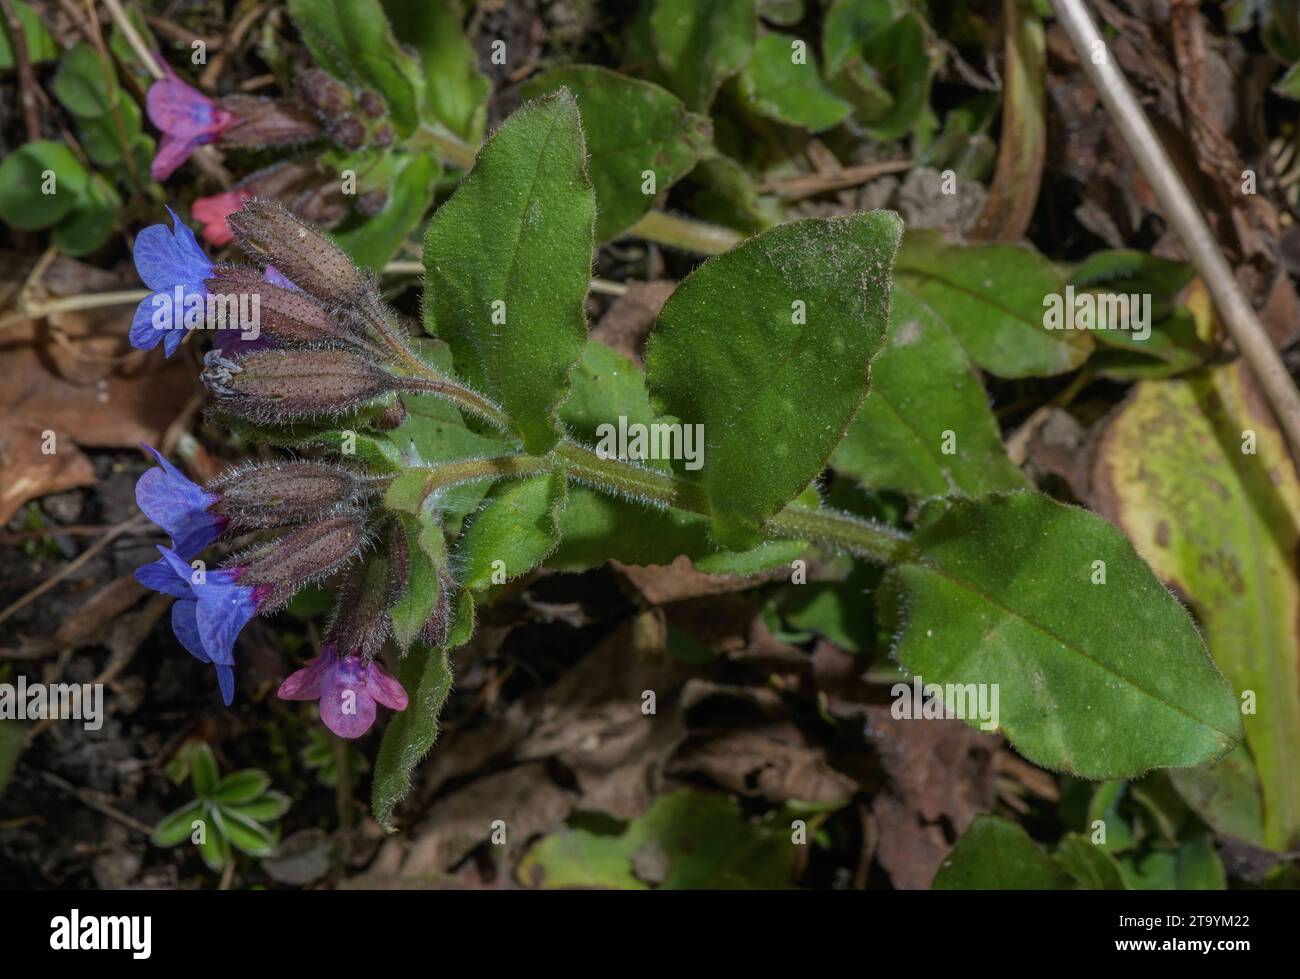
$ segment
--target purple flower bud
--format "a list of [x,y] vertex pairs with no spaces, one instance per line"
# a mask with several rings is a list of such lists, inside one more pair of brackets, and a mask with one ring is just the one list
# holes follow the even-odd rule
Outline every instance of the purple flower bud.
[[365,192],[357,197],[357,209],[362,215],[373,216],[381,212],[387,203],[389,195],[386,188],[378,188]]
[[447,644],[450,631],[451,619],[451,592],[454,585],[452,579],[445,569],[439,568],[438,573],[439,592],[434,608],[419,633],[419,637],[422,642],[435,647],[441,647]]
[[363,113],[371,118],[381,118],[387,113],[386,105],[379,93],[369,89],[363,89],[360,94],[358,100],[359,107]]
[[385,407],[381,413],[370,422],[374,428],[383,431],[391,431],[401,426],[406,421],[407,413],[404,403],[400,400],[397,400]]
[[152,84],[145,99],[149,119],[164,133],[151,167],[151,175],[154,180],[163,181],[183,164],[198,146],[209,143],[239,122],[237,117],[191,86],[182,81],[169,66],[165,66],[166,76]]
[[320,68],[311,68],[299,75],[297,81],[298,89],[305,101],[318,115],[322,120],[328,121],[352,110],[356,103],[355,97],[350,89]]
[[291,145],[306,142],[321,136],[321,127],[308,105],[295,99],[274,99],[245,95],[230,95],[219,100],[218,105],[239,120],[236,124],[222,131],[217,140],[219,146],[237,148]]
[[358,553],[365,541],[365,514],[359,511],[345,511],[298,528],[278,540],[259,546],[247,554],[232,559],[230,564],[240,585],[264,588],[263,601],[267,609],[279,608],[303,587],[340,569]]
[[365,144],[366,136],[366,128],[358,116],[352,115],[347,115],[333,121],[329,125],[329,134],[339,146],[349,150],[357,150]]
[[284,700],[319,700],[321,719],[328,729],[340,737],[350,739],[361,736],[372,726],[377,714],[376,704],[382,704],[395,710],[404,710],[408,704],[408,696],[401,684],[387,673],[375,662],[358,655],[339,656],[335,643],[328,642],[322,646],[320,654],[286,679],[276,694]]
[[136,484],[136,501],[142,512],[172,536],[172,549],[182,560],[189,560],[202,551],[225,530],[229,518],[209,510],[219,498],[191,481],[152,446],[141,445],[162,468],[152,468],[143,474]]
[[384,122],[375,127],[371,140],[374,146],[381,148],[385,148],[393,144],[395,137],[395,132],[392,126],[388,123]]
[[341,648],[369,660],[377,654],[388,635],[391,624],[389,614],[400,596],[389,557],[378,551],[348,572],[339,591],[335,614],[326,638],[333,641]]
[[313,519],[357,498],[367,486],[362,476],[344,468],[323,463],[294,461],[241,467],[229,470],[207,485],[210,512],[235,532],[283,526]]
[[202,379],[216,398],[221,409],[235,417],[258,423],[283,423],[310,417],[336,415],[358,407],[384,394],[404,389],[402,380],[371,364],[367,358],[353,352],[337,350],[261,350],[231,360],[215,350],[206,355]]
[[256,199],[246,202],[241,210],[229,216],[228,223],[240,248],[263,265],[272,263],[301,289],[324,301],[349,302],[365,292],[366,280],[347,255],[318,231],[296,217],[277,202]]

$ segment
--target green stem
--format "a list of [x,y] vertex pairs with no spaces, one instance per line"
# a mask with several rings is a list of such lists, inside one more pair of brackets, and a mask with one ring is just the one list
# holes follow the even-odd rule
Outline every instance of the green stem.
[[674,248],[710,256],[724,253],[738,245],[745,237],[732,229],[670,214],[662,211],[652,210],[628,230],[628,234]]
[[[570,477],[599,489],[662,506],[708,515],[710,510],[701,486],[665,472],[651,470],[634,463],[601,457],[594,450],[567,440],[560,443],[553,453]],[[909,538],[896,529],[839,511],[809,508],[792,504],[767,521],[764,530],[773,537],[811,540],[884,564],[896,562]]]
[[439,395],[452,401],[461,408],[487,421],[502,431],[509,431],[509,420],[499,407],[478,393],[438,373],[416,358],[410,366],[418,371],[417,375],[400,377],[401,390],[410,393],[425,393]]

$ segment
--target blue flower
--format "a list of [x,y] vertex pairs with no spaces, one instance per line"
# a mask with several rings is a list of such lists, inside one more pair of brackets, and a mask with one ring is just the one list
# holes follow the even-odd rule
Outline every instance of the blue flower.
[[[152,349],[162,342],[167,356],[171,356],[184,338],[185,305],[205,302],[206,282],[214,266],[199,245],[192,230],[168,207],[173,226],[153,225],[143,230],[137,237],[134,249],[134,258],[138,274],[153,293],[140,302],[133,318],[130,334],[131,346],[145,350]],[[204,320],[201,315],[196,325],[202,325]]]
[[184,559],[172,549],[159,545],[161,559],[136,570],[135,577],[143,586],[177,598],[172,610],[172,631],[185,648],[200,661],[214,664],[224,703],[230,705],[234,694],[233,647],[239,632],[256,613],[266,595],[266,588],[237,584],[242,568],[219,569],[198,575]]
[[172,549],[184,560],[192,559],[221,534],[228,522],[226,518],[207,511],[220,498],[218,494],[210,493],[191,481],[153,447],[142,443],[142,448],[151,455],[161,468],[150,468],[136,483],[136,500],[141,512],[172,536]]

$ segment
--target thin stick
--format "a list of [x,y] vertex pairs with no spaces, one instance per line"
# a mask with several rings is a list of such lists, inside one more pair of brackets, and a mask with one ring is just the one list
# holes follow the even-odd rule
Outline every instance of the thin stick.
[[148,521],[142,513],[115,525],[84,552],[62,568],[56,573],[0,611],[0,622],[4,621],[76,571],[120,536],[147,525]]
[[1235,344],[1258,379],[1296,457],[1300,458],[1300,394],[1246,295],[1239,286],[1210,229],[1187,190],[1092,21],[1081,0],[1052,0],[1053,8],[1116,125],[1150,185],[1170,225],[1174,228],[1210,293],[1216,307]]
[[9,0],[0,0],[0,9],[3,13],[13,40],[12,46],[20,84],[20,100],[23,108],[26,128],[29,142],[40,140],[41,136],[39,117],[36,104],[38,87],[26,43],[26,39],[22,24]]
[[118,0],[104,0],[104,4],[108,9],[111,16],[127,41],[151,75],[156,79],[165,78],[165,72],[141,37]]

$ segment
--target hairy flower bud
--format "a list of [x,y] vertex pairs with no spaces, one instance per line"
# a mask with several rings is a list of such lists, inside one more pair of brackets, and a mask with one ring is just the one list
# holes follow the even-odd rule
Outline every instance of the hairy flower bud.
[[315,518],[355,499],[366,487],[362,477],[348,469],[318,462],[284,462],[235,468],[222,474],[204,488],[218,499],[208,508],[209,512],[228,519],[228,528],[238,531],[283,526]]
[[361,91],[358,100],[359,107],[364,114],[371,118],[381,118],[385,115],[387,110],[383,99],[375,90],[366,89]]
[[364,562],[349,572],[340,590],[335,615],[327,635],[327,641],[333,641],[344,655],[358,654],[368,661],[379,651],[388,635],[391,625],[389,614],[399,596],[389,558],[379,552],[369,555]]
[[297,81],[299,91],[307,103],[322,119],[329,120],[351,111],[356,103],[355,97],[350,89],[320,68],[311,68],[299,75]]
[[395,138],[395,131],[391,125],[386,122],[376,126],[373,132],[371,141],[376,147],[385,148],[391,145]]
[[390,431],[399,427],[406,421],[407,413],[404,403],[400,400],[396,400],[391,404],[385,407],[382,412],[372,419],[371,424],[375,428],[382,431]]
[[389,195],[386,188],[376,188],[358,196],[356,208],[363,216],[372,217],[381,212],[387,204]]
[[366,141],[367,131],[365,126],[357,115],[346,115],[331,122],[328,127],[329,134],[337,144],[348,150],[356,150],[362,147]]
[[210,293],[255,297],[259,320],[259,331],[285,346],[320,345],[339,345],[355,348],[364,348],[364,342],[351,327],[349,318],[329,311],[306,293],[281,287],[266,281],[262,273],[252,268],[236,266],[218,266],[205,282]]
[[240,585],[267,589],[261,608],[268,610],[281,606],[303,587],[338,570],[359,552],[365,540],[365,515],[359,511],[347,511],[303,526],[275,541],[257,548],[249,554],[232,560],[231,564]]
[[306,104],[296,99],[274,99],[245,95],[231,95],[218,100],[217,104],[240,120],[235,125],[223,131],[217,139],[217,145],[225,147],[248,147],[257,148],[273,145],[290,145],[309,141],[321,136],[321,126]]
[[451,577],[445,570],[440,568],[438,572],[439,593],[434,607],[419,634],[420,641],[435,647],[444,646],[448,640],[451,622],[451,608],[450,601],[453,584]]
[[257,423],[282,423],[313,416],[334,415],[353,409],[379,396],[402,388],[402,380],[372,365],[364,356],[348,351],[332,350],[258,350],[232,360],[213,349],[205,357],[205,367],[202,378],[222,409],[237,417]]
[[229,216],[228,223],[240,248],[251,257],[263,264],[273,264],[292,282],[308,293],[326,301],[343,302],[354,299],[366,290],[366,280],[347,255],[317,230],[299,219],[278,203],[268,200],[254,199],[244,203],[243,208]]

